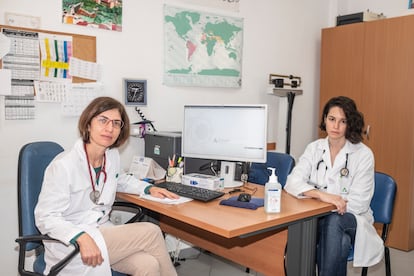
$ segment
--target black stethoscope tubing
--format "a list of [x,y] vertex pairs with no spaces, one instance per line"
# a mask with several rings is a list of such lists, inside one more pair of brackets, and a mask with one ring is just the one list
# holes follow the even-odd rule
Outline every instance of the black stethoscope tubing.
[[[346,176],[345,177],[349,175],[349,169],[347,168],[348,162],[348,153],[346,153],[346,158],[345,165],[340,171],[340,176],[342,177]],[[318,162],[316,166],[316,169],[318,172],[320,164],[324,162],[323,157],[324,153],[325,155],[326,150],[324,148],[321,159]],[[327,165],[326,168],[327,170]]]
[[[321,163],[324,163],[323,156],[325,154],[326,150],[324,149],[320,160],[318,162],[316,168],[317,172],[319,169],[319,167]],[[327,165],[326,168],[327,170]]]

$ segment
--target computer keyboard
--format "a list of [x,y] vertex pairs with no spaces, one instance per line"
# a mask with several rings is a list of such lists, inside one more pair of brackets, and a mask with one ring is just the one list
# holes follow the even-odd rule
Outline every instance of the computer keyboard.
[[201,201],[207,202],[220,197],[224,195],[224,192],[206,189],[198,187],[186,185],[180,183],[170,182],[163,182],[156,185],[159,187],[164,188],[168,190],[181,196],[190,198]]

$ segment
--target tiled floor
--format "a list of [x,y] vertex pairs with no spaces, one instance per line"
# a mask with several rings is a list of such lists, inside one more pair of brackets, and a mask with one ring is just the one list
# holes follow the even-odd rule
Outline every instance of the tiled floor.
[[[250,271],[250,273],[245,273],[245,268],[218,257],[194,248],[187,248],[182,250],[181,251],[179,257],[186,259],[183,261],[179,261],[180,265],[177,266],[177,271],[179,276],[235,276],[246,275],[263,276],[263,275],[254,271]],[[391,268],[392,276],[406,276],[414,274],[414,250],[409,252],[399,251],[401,250],[390,249],[391,255]],[[385,266],[383,260],[382,262],[368,269],[368,276],[385,276]],[[353,268],[351,262],[348,267],[348,276],[353,276],[360,275],[361,268]]]

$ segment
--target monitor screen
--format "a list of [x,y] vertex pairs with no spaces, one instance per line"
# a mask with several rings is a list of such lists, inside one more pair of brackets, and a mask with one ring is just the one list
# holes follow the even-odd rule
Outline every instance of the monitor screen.
[[182,156],[187,157],[217,160],[266,163],[267,139],[267,105],[263,104],[241,104],[239,105],[184,105],[184,119],[182,137]]

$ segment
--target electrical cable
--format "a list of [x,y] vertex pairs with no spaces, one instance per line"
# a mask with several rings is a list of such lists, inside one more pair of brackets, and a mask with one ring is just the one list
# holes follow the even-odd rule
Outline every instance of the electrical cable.
[[213,161],[209,161],[209,162],[204,164],[199,167],[199,171],[211,170],[212,173],[217,176],[218,175],[219,161],[215,160]]
[[152,122],[152,121],[146,119],[146,118],[142,111],[137,107],[135,107],[135,110],[138,114],[144,123],[149,124],[153,131],[155,132],[157,131],[154,126]]

